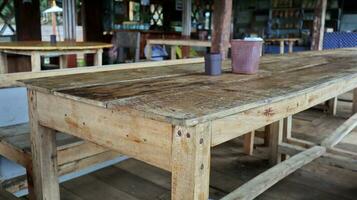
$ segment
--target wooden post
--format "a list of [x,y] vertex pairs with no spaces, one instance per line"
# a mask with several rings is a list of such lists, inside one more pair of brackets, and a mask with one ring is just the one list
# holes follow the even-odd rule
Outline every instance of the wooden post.
[[269,138],[270,146],[269,144],[270,152],[270,164],[273,165],[274,165],[281,162],[281,155],[278,150],[279,146],[282,142],[283,136],[283,120],[279,120],[279,121],[273,123],[269,125],[269,132],[270,140]]
[[[71,41],[75,42],[76,40],[76,35],[77,19],[76,14],[77,16],[76,7],[76,0],[64,0],[62,1],[63,7],[63,19],[64,39],[66,41]],[[66,68],[69,66],[75,66],[77,65],[76,60],[77,55],[63,55],[61,59],[60,57],[60,63],[62,58],[63,65],[60,64],[60,68]]]
[[31,55],[31,68],[33,72],[36,72],[41,71],[41,57],[39,53],[37,52],[32,52]]
[[209,183],[210,161],[211,135],[211,123],[203,123],[205,124],[200,124],[195,127],[175,127],[173,132],[172,155],[172,159],[171,163],[172,169],[172,190],[171,199],[175,200],[192,199],[198,199],[207,200],[209,195]]
[[8,69],[7,55],[4,53],[0,53],[0,74],[3,74],[8,73],[9,70]]
[[223,59],[226,59],[228,56],[228,48],[230,41],[230,36],[231,30],[230,32],[232,13],[232,0],[214,0],[213,22],[212,43],[211,52],[217,52],[221,53]]
[[248,155],[253,155],[254,146],[254,142],[255,132],[253,131],[244,135],[244,153]]
[[[185,39],[190,39],[192,26],[191,22],[192,12],[192,0],[183,0],[183,4],[182,19],[182,38]],[[182,57],[184,58],[189,57],[189,55],[190,47],[186,46],[182,46]]]
[[16,36],[18,41],[26,41],[41,40],[41,16],[39,0],[32,0],[31,3],[24,3],[23,0],[15,0],[14,3],[15,10],[16,32]]
[[33,166],[34,184],[34,188],[35,194],[31,194],[30,196],[36,196],[36,200],[60,200],[58,177],[57,160],[56,138],[55,131],[40,125],[38,120],[37,103],[37,93],[32,90],[28,90],[29,112],[30,120],[31,136],[31,145]]
[[75,41],[76,39],[76,23],[77,25],[76,16],[76,5],[75,0],[63,0],[63,21],[64,35],[64,39],[66,40]]
[[311,49],[314,50],[322,50],[323,48],[323,43],[325,24],[326,10],[327,4],[327,0],[317,0],[315,11],[315,16],[313,24],[312,44]]

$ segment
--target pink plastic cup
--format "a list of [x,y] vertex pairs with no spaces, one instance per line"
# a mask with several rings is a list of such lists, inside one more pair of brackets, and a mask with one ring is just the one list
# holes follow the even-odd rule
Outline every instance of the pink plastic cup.
[[258,72],[260,59],[262,48],[263,41],[257,41],[235,40],[231,40],[231,49],[232,65],[232,69],[233,73],[244,74],[254,74]]

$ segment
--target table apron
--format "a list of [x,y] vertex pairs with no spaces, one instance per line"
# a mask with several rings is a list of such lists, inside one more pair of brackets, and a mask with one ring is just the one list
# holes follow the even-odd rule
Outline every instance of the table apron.
[[129,114],[129,112],[117,111],[91,105],[45,93],[37,92],[37,110],[39,118],[39,123],[43,126],[63,132],[114,150],[120,153],[140,160],[166,170],[171,171],[171,156],[172,134],[173,128],[171,124],[164,123],[151,120]]
[[29,50],[2,50],[1,52],[8,54],[12,54],[21,55],[31,56],[33,53],[37,53],[42,56],[52,56],[50,55],[58,56],[63,55],[82,54],[93,54],[97,52],[98,50],[99,49],[95,49],[91,50],[62,50],[64,51],[58,50],[39,51]]
[[243,112],[216,120],[212,121],[212,142],[211,146],[215,146],[240,136],[270,124],[274,122],[300,112],[319,104],[339,95],[347,92],[357,87],[357,78],[346,80],[341,80],[335,83],[320,87],[312,88],[309,92],[303,93],[294,97],[290,97],[274,103],[253,108]]

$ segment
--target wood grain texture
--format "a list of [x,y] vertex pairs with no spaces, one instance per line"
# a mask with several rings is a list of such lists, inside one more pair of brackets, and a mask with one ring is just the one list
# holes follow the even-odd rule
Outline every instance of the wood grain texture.
[[28,93],[29,101],[29,110],[31,133],[31,143],[33,167],[34,181],[35,185],[33,192],[36,194],[30,194],[30,197],[36,197],[36,200],[60,200],[58,180],[57,152],[56,148],[55,135],[55,131],[39,124],[39,114],[37,109],[38,103],[38,97],[36,91],[29,90]]
[[211,123],[203,123],[205,124],[200,124],[195,127],[175,127],[173,133],[172,156],[172,194],[172,200],[183,200],[187,199],[204,200],[208,200],[209,188],[210,156],[211,157],[210,151],[211,147],[210,143],[211,141]]
[[[140,115],[156,120],[182,125],[192,126],[198,123],[214,120],[230,115],[236,114],[257,107],[266,105],[290,98],[301,97],[329,88],[348,88],[352,89],[356,86],[357,76],[356,57],[357,51],[349,50],[343,50],[332,52],[316,53],[316,57],[322,58],[323,64],[311,64],[312,57],[301,54],[291,56],[292,60],[290,65],[290,60],[283,58],[274,62],[265,63],[265,67],[270,68],[281,65],[285,67],[269,71],[263,70],[256,75],[237,75],[226,72],[222,75],[217,77],[206,76],[201,73],[192,73],[170,76],[166,74],[162,76],[155,76],[154,69],[148,69],[149,73],[138,79],[134,79],[135,73],[143,74],[135,70],[126,72],[130,74],[122,78],[112,75],[116,72],[103,72],[102,74],[82,75],[87,76],[87,80],[82,81],[78,76],[70,75],[65,77],[47,78],[25,81],[28,87],[54,93],[55,95],[94,105],[117,110],[127,109],[135,111]],[[338,95],[339,90],[325,92]],[[71,89],[68,83],[76,83]],[[312,103],[317,97],[310,96]],[[174,72],[181,69],[172,69]],[[305,65],[305,61],[310,64]]]
[[16,42],[6,42],[0,43],[0,50],[17,50],[38,51],[46,51],[61,50],[59,51],[68,50],[80,50],[110,48],[112,47],[112,44],[96,42],[59,42],[58,41],[56,45],[51,45],[51,43],[49,42],[35,41],[20,41]]

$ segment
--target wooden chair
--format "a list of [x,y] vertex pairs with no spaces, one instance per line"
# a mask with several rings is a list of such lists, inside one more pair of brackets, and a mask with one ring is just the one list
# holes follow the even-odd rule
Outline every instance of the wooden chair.
[[114,55],[111,62],[114,63],[124,63],[128,56],[128,50],[130,53],[130,50],[134,50],[134,62],[139,62],[140,58],[140,32],[122,32],[118,32],[117,31],[113,37],[112,43],[113,45]]

